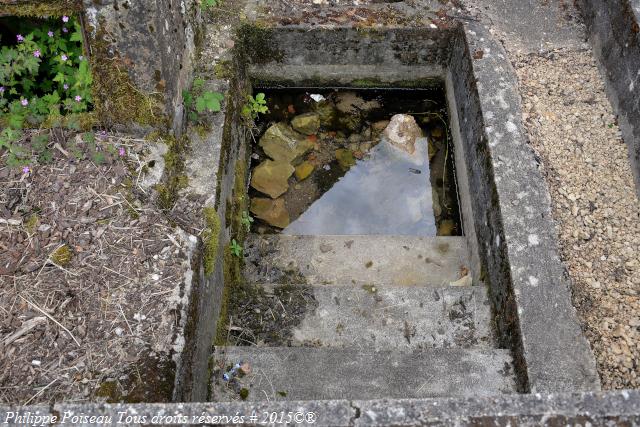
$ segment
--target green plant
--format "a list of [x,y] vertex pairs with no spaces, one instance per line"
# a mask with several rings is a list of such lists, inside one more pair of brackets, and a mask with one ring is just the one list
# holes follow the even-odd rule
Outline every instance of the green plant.
[[241,223],[245,228],[248,233],[250,230],[251,224],[255,221],[247,211],[243,211],[242,214],[241,219]]
[[201,0],[201,9],[205,11],[209,9],[210,8],[220,5],[222,2],[222,0]]
[[31,139],[32,149],[16,146],[24,143],[27,139],[22,129],[29,127],[36,127],[45,122],[59,125],[65,115],[72,115],[84,112],[90,108],[92,101],[91,89],[92,79],[88,62],[84,56],[83,35],[80,25],[76,19],[64,15],[61,19],[50,19],[36,23],[25,20],[9,20],[9,34],[14,33],[16,38],[4,42],[0,50],[0,127],[5,128],[0,135],[0,149],[4,149],[8,152],[7,161],[8,166],[17,166],[29,163],[34,152],[40,161],[50,160],[50,153],[47,148],[48,143],[43,138]]
[[219,112],[221,109],[221,103],[225,96],[219,92],[207,91],[204,90],[204,80],[200,78],[194,80],[191,90],[183,90],[183,98],[184,104],[188,112],[188,117],[190,121],[195,122],[199,121],[202,113],[206,111],[213,112]]
[[233,238],[229,246],[231,252],[234,256],[239,257],[241,256],[243,250],[242,246],[238,244],[238,242],[234,239]]
[[267,102],[264,93],[258,93],[255,98],[251,95],[247,95],[247,103],[243,107],[242,111],[242,115],[247,119],[254,120],[258,118],[258,114],[264,114],[269,112],[267,105],[266,107]]

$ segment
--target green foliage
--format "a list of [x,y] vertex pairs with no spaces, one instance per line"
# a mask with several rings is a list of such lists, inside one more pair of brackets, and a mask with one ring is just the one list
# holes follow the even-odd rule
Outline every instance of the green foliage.
[[[23,129],[38,126],[44,123],[61,124],[65,115],[77,115],[88,110],[92,102],[91,88],[92,78],[88,62],[83,56],[83,36],[81,26],[75,18],[65,16],[61,19],[49,19],[35,24],[31,21],[23,20],[9,21],[8,31],[12,38],[4,41],[4,45],[0,49],[0,127],[4,128],[0,135],[0,149],[4,149],[8,152],[7,161],[8,166],[18,166],[28,164],[35,153],[38,161],[46,162],[51,160],[51,154],[44,136],[31,140],[31,150],[16,146],[25,141]],[[69,121],[67,127],[80,126],[74,121]]]
[[243,248],[240,244],[239,246],[238,242],[234,239],[233,238],[229,246],[231,252],[234,256],[239,257],[242,255]]
[[205,11],[213,7],[219,6],[222,2],[222,0],[201,0],[201,9]]
[[264,93],[258,93],[255,98],[251,95],[247,96],[248,103],[243,106],[242,115],[247,119],[254,120],[258,118],[258,114],[264,114],[270,112],[266,104],[266,99]]
[[217,92],[206,91],[200,96],[196,100],[196,110],[199,114],[207,110],[211,112],[217,112],[221,110],[221,102],[224,98],[223,95]]
[[221,109],[221,103],[225,96],[219,92],[207,91],[204,90],[204,80],[200,78],[194,80],[191,91],[185,90],[183,92],[183,100],[185,107],[187,110],[188,118],[191,122],[196,123],[200,122],[202,114],[206,112],[219,112]]
[[241,219],[241,223],[245,228],[248,233],[250,230],[251,225],[254,221],[254,220],[247,211],[243,211],[242,214]]

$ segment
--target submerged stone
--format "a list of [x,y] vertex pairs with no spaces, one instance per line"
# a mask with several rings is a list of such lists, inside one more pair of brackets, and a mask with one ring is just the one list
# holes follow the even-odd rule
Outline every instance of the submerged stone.
[[330,127],[333,125],[337,115],[337,111],[332,103],[328,101],[322,101],[315,104],[314,109],[315,113],[317,113],[320,121],[321,126],[326,127]]
[[281,161],[266,160],[255,168],[251,180],[251,186],[257,190],[268,195],[272,198],[277,198],[288,190],[288,179],[294,172],[295,168],[289,163]]
[[345,170],[349,169],[351,166],[355,165],[356,161],[352,151],[347,149],[338,149],[335,153],[337,161],[342,169]]
[[313,171],[314,169],[314,165],[307,161],[306,161],[298,165],[295,169],[295,174],[296,178],[298,181],[302,181],[308,177]]
[[367,101],[360,96],[356,92],[350,91],[340,92],[336,97],[336,107],[338,111],[348,114],[358,114],[361,112],[366,112],[374,109],[381,108],[380,102],[376,100],[371,100]]
[[313,148],[313,142],[303,135],[290,128],[286,123],[280,122],[268,128],[260,140],[259,144],[268,156],[275,161],[281,161],[289,163],[293,163]]
[[313,135],[317,133],[320,127],[320,116],[316,113],[307,113],[296,116],[292,119],[291,124],[294,130],[306,135]]
[[284,198],[273,199],[263,198],[253,198],[251,201],[250,211],[258,218],[263,220],[270,225],[280,228],[284,228],[288,226],[290,221],[289,215],[286,209]]
[[410,154],[413,154],[415,150],[415,143],[416,139],[422,136],[422,132],[420,128],[417,124],[413,116],[402,114],[395,114],[392,118],[389,124],[384,130],[384,134],[392,145],[405,151]]

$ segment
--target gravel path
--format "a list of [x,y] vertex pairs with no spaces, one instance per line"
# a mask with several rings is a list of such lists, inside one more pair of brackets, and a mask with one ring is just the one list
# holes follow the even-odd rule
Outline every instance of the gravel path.
[[521,84],[520,89],[523,100],[523,117],[529,132],[531,143],[538,155],[550,189],[554,217],[557,222],[561,252],[573,282],[574,302],[596,357],[603,389],[640,388],[640,203],[636,196],[627,148],[623,141],[591,51],[558,51],[542,55],[511,55]]

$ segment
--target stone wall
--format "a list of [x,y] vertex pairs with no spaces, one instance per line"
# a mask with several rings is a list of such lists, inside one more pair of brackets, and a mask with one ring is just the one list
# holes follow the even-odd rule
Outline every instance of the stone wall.
[[615,1],[599,0],[581,0],[580,3],[588,36],[601,65],[607,86],[608,95],[617,111],[619,123],[625,141],[628,147],[638,193],[640,196],[640,0],[619,0]]

